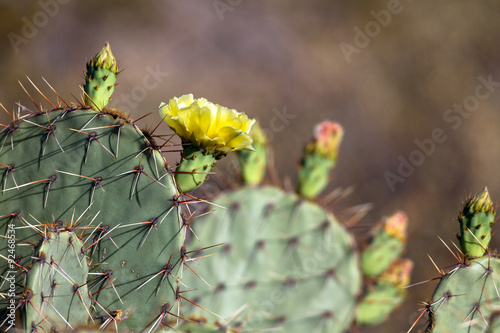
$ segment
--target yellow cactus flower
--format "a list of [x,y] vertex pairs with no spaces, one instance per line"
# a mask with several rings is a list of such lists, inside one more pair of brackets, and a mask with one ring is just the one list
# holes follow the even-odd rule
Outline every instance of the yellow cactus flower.
[[249,133],[255,120],[250,118],[244,113],[212,103],[203,98],[198,99],[194,99],[192,94],[188,94],[177,98],[172,98],[168,103],[161,103],[159,110],[160,114],[167,123],[181,138],[184,143],[189,143],[207,153],[218,157],[222,157],[230,152],[240,150],[253,150],[252,143],[252,138]]

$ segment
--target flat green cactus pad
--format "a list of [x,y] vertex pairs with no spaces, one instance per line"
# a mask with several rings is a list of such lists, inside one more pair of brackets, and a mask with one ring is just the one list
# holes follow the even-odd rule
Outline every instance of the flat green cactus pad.
[[275,187],[254,187],[228,192],[214,203],[229,209],[218,209],[204,218],[196,219],[195,231],[200,241],[194,239],[191,248],[203,248],[212,244],[223,243],[220,247],[201,251],[200,256],[216,252],[213,256],[199,260],[196,270],[198,274],[212,285],[212,290],[197,276],[182,279],[189,289],[197,289],[190,294],[197,302],[225,318],[235,315],[238,309],[243,310],[239,316],[245,323],[245,330],[275,329],[281,328],[286,332],[342,332],[350,325],[361,283],[361,276],[353,241],[344,228],[333,217],[315,203],[300,199],[297,195],[285,192]]
[[[74,107],[69,109],[35,113],[18,120],[0,133],[0,140],[4,143],[0,152],[2,182],[0,232],[6,236],[11,225],[15,231],[16,246],[11,257],[7,243],[2,243],[0,253],[6,258],[14,259],[15,266],[3,259],[0,263],[0,273],[4,276],[9,271],[16,271],[16,290],[21,308],[32,306],[23,299],[26,287],[25,276],[33,266],[31,258],[37,254],[37,245],[47,232],[73,232],[82,242],[82,251],[88,258],[87,286],[92,300],[91,313],[101,325],[116,325],[122,330],[141,330],[158,322],[165,302],[178,307],[178,280],[181,275],[183,254],[179,251],[184,243],[184,231],[178,194],[171,174],[164,170],[164,161],[151,138],[140,131],[131,120],[116,112],[102,112]],[[3,284],[0,292],[7,292],[8,284]]]
[[487,256],[472,260],[467,264],[459,265],[444,276],[436,288],[433,297],[433,326],[428,328],[433,332],[451,332],[455,333],[466,332],[500,332],[496,319],[500,305],[500,259]]

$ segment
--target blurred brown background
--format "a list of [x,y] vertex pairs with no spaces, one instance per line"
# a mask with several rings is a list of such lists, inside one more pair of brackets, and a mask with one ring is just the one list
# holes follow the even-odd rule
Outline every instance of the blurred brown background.
[[[65,0],[15,1],[0,0],[0,101],[11,111],[16,102],[32,107],[31,103],[17,83],[18,79],[27,85],[26,74],[50,95],[42,80],[43,76],[68,101],[79,95],[84,62],[109,41],[122,69],[112,105],[130,111],[135,119],[157,108],[160,102],[187,93],[245,112],[259,119],[264,127],[272,130],[277,169],[281,178],[288,177],[293,180],[302,145],[310,138],[314,124],[326,118],[338,121],[345,127],[346,134],[331,189],[354,186],[355,191],[341,206],[372,202],[375,208],[358,225],[356,232],[363,233],[381,217],[402,208],[409,215],[411,223],[407,256],[416,261],[413,282],[436,276],[427,252],[442,268],[455,262],[436,236],[452,240],[458,228],[454,221],[464,197],[487,186],[494,201],[500,198],[498,179],[499,131],[500,73],[499,65],[500,2],[496,1],[321,1],[194,0],[172,1],[87,1]],[[434,283],[409,289],[409,299],[385,325],[362,332],[405,332],[416,317],[419,302],[431,296]],[[411,170],[399,167],[402,159],[419,164]],[[425,142],[429,154],[424,154],[415,141]],[[144,123],[152,124],[160,120],[154,114]],[[399,178],[388,185],[387,172]],[[442,134],[431,143],[435,129]],[[228,169],[227,162],[217,167],[219,171]],[[488,87],[478,87],[489,80]],[[8,122],[3,113],[1,123]]]

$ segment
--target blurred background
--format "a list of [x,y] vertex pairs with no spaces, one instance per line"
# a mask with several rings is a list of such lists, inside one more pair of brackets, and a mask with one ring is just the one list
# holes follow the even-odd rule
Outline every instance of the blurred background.
[[[93,1],[60,0],[16,1],[0,0],[0,102],[12,111],[18,103],[34,108],[16,80],[28,86],[27,75],[50,96],[54,96],[43,82],[42,76],[69,102],[81,97],[84,63],[109,41],[123,71],[111,105],[128,112],[135,118],[155,110],[161,101],[188,93],[257,117],[272,137],[278,176],[293,182],[302,147],[311,136],[314,124],[324,119],[336,120],[344,126],[346,133],[330,190],[353,187],[355,192],[333,209],[339,210],[362,203],[372,203],[375,208],[352,229],[361,236],[382,217],[402,208],[410,217],[410,225],[407,255],[415,261],[414,282],[438,276],[426,254],[430,254],[440,268],[453,264],[455,260],[439,240],[438,235],[450,243],[458,229],[456,218],[463,199],[487,186],[494,202],[500,198],[499,168],[500,78],[498,37],[500,33],[500,1],[333,1],[237,0],[129,1],[123,0]],[[361,332],[406,332],[418,315],[419,303],[431,297],[435,283],[410,288],[408,300],[384,325]],[[141,124],[155,125],[160,119],[155,114]],[[216,167],[221,172],[232,169],[229,160]],[[224,183],[212,178],[214,194]],[[9,121],[2,111],[0,123]]]

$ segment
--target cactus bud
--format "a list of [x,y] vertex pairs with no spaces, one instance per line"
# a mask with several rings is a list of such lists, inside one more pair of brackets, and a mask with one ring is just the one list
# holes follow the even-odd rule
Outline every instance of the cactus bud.
[[406,242],[407,235],[408,217],[403,211],[399,211],[394,214],[386,219],[383,228],[386,233],[391,236],[399,239],[403,242]]
[[383,227],[371,238],[369,245],[361,252],[361,267],[365,275],[371,277],[377,276],[384,272],[402,253],[406,244],[408,219],[406,213],[399,211],[384,220]]
[[414,264],[412,260],[408,259],[399,259],[394,261],[388,269],[380,275],[379,279],[386,281],[398,287],[399,288],[403,288],[409,285],[410,281],[410,278]]
[[106,43],[99,53],[89,62],[89,66],[97,68],[101,68],[116,72],[118,71],[117,62],[115,58],[112,53],[109,43]]
[[483,191],[472,197],[466,202],[462,211],[458,216],[458,220],[460,224],[460,235],[458,236],[462,252],[469,257],[482,257],[488,247],[491,237],[491,228],[494,222],[496,208],[493,204],[489,195],[487,188],[486,187]]
[[322,156],[328,158],[333,161],[336,161],[340,145],[344,134],[342,126],[340,124],[326,120],[315,126],[314,132],[314,139],[306,146],[305,150],[310,153]]
[[249,133],[253,139],[252,145],[256,151],[250,151],[242,150],[237,152],[238,160],[239,164],[240,164],[243,181],[247,184],[252,185],[257,185],[262,182],[266,171],[268,154],[267,143],[267,137],[257,122],[256,122]]
[[118,72],[118,67],[117,62],[111,51],[109,44],[106,43],[99,53],[87,63],[86,70],[84,75],[85,79],[84,90],[84,104],[94,108],[103,109],[108,103],[114,90]]
[[368,326],[378,325],[384,321],[394,309],[402,303],[406,294],[406,290],[401,288],[408,286],[410,281],[410,277],[413,267],[413,262],[408,259],[397,259],[391,264],[389,268],[376,279],[376,283],[368,288],[365,294],[360,301],[356,313],[356,322],[361,325]]
[[298,175],[298,190],[299,194],[309,199],[313,199],[321,193],[328,183],[329,179],[329,174],[335,165],[339,149],[343,136],[343,129],[341,125],[337,123],[325,120],[317,125],[314,130],[314,139],[305,147],[300,169]]

